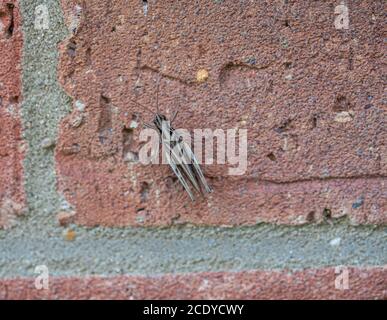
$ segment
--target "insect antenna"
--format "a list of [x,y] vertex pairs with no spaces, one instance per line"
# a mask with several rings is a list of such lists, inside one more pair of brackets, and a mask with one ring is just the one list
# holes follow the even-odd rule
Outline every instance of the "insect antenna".
[[158,114],[159,112],[159,89],[161,77],[161,75],[160,73],[157,81],[156,96],[156,108]]
[[[145,110],[151,113],[153,114],[151,115],[155,115],[155,112],[151,110],[143,105],[137,102],[138,101],[131,100],[133,103],[139,106]],[[154,127],[155,126],[144,122],[144,120],[140,119],[140,123],[145,127],[148,128],[157,129]]]
[[154,116],[155,112],[141,104],[136,101],[132,100],[131,101],[135,104],[136,104],[147,111],[153,114]]
[[178,113],[178,111],[175,111],[170,122],[172,124],[174,121]]

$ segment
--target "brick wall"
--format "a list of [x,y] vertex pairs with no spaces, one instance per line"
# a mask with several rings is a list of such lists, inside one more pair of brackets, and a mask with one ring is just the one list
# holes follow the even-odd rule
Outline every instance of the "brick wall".
[[[348,30],[335,27],[339,1],[310,2],[306,1],[128,1],[74,0],[32,1],[0,0],[0,192],[0,298],[381,298],[386,298],[387,287],[385,226],[387,221],[386,162],[386,108],[384,92],[383,47],[383,1],[347,1],[349,20]],[[179,110],[175,123],[177,128],[247,129],[247,169],[243,175],[229,176],[229,164],[203,165],[206,175],[215,192],[192,203],[167,165],[143,165],[136,159],[142,145],[139,139],[142,121],[151,121],[151,114],[134,102],[155,110],[158,82],[160,111],[169,116]],[[49,288],[40,290],[35,285],[43,270],[49,275]]]
[[23,187],[23,171],[22,162],[25,146],[21,138],[20,99],[21,101],[21,58],[22,36],[20,25],[20,16],[18,3],[14,1],[0,1],[0,50],[1,54],[0,69],[0,132],[1,136],[0,155],[0,227],[7,228],[13,225],[18,216],[20,216],[25,208],[25,193]]

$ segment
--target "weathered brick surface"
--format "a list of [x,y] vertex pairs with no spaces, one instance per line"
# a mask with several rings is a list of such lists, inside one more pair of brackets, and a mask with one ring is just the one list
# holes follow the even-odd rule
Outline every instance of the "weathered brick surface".
[[348,290],[336,277],[340,274],[335,272],[335,268],[317,269],[312,269],[294,272],[282,271],[250,271],[234,273],[230,272],[202,273],[178,275],[168,275],[148,277],[136,276],[101,277],[87,277],[51,278],[49,284],[49,290],[36,290],[34,285],[35,279],[22,279],[0,280],[0,299],[387,299],[387,276],[385,267],[365,269],[348,268]]
[[22,40],[22,36],[20,28],[20,22],[19,5],[17,1],[11,0],[0,0],[0,138],[0,227],[9,227],[14,224],[18,215],[22,214],[25,206],[25,198],[23,186],[23,170],[22,166],[23,150],[24,147],[21,138],[21,123],[19,111],[21,96],[21,86],[20,71]]
[[[62,121],[56,156],[59,189],[76,209],[76,222],[85,225],[164,225],[172,223],[217,224],[223,225],[252,224],[261,221],[292,224],[320,221],[326,218],[348,215],[354,223],[386,223],[386,155],[385,106],[383,102],[383,23],[384,1],[350,1],[350,30],[336,30],[333,23],[336,1],[313,2],[307,1],[259,1],[255,2],[215,1],[149,1],[147,15],[140,1],[84,1],[62,0],[67,22],[72,34],[62,43],[59,73],[62,85],[74,100],[74,110]],[[205,166],[206,174],[215,191],[212,195],[192,204],[166,165],[143,166],[129,160],[139,151],[138,130],[129,127],[133,119],[149,120],[150,115],[131,101],[137,101],[151,108],[155,107],[156,82],[161,73],[160,98],[161,111],[169,115],[175,110],[179,111],[176,128],[248,128],[248,167],[245,175],[233,177],[227,175],[228,165]]]

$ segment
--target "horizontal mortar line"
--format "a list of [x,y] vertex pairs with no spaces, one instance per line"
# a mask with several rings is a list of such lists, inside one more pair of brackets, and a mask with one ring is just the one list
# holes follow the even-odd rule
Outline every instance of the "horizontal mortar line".
[[47,265],[52,275],[90,275],[94,274],[115,275],[129,274],[150,275],[172,273],[224,271],[238,271],[262,269],[299,269],[327,267],[340,265],[363,266],[382,266],[387,264],[387,228],[353,227],[340,223],[333,226],[277,227],[270,225],[227,229],[180,227],[168,229],[127,229],[113,230],[106,228],[87,229],[83,228],[75,228],[77,238],[72,242],[64,241],[61,234],[47,238],[31,238],[28,234],[18,237],[10,233],[0,238],[0,277],[33,276],[36,265]]

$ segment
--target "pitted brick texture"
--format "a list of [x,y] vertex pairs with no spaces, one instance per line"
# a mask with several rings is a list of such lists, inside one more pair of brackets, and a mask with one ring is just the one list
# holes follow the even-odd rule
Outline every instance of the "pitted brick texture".
[[23,185],[23,172],[22,161],[25,147],[21,139],[21,130],[20,109],[21,93],[20,66],[21,60],[22,38],[20,27],[20,22],[19,5],[17,1],[9,0],[0,0],[0,112],[0,222],[0,228],[8,228],[15,224],[17,217],[22,214],[25,208],[25,197]]
[[378,268],[347,268],[348,282],[341,280],[340,276],[344,274],[342,268],[311,269],[300,271],[260,271],[199,273],[178,275],[148,276],[89,277],[81,278],[74,277],[62,278],[51,278],[49,284],[49,290],[36,290],[34,286],[35,279],[24,279],[0,280],[0,299],[387,299],[386,269],[382,267]]
[[[116,226],[133,225],[149,226],[182,223],[225,225],[254,224],[261,221],[290,224],[301,224],[348,215],[353,223],[383,224],[387,222],[385,177],[387,172],[386,155],[385,105],[383,99],[383,16],[385,1],[351,1],[350,6],[350,30],[336,30],[333,23],[336,1],[321,2],[297,1],[240,2],[230,1],[149,1],[146,13],[140,1],[61,0],[71,35],[62,44],[59,70],[60,82],[73,99],[74,109],[61,123],[56,156],[59,189],[76,211],[75,221],[80,224]],[[216,192],[192,204],[166,165],[143,166],[133,161],[140,147],[138,137],[140,128],[130,128],[131,121],[149,121],[151,115],[131,101],[136,100],[149,108],[155,108],[156,82],[161,73],[160,106],[163,113],[170,115],[178,109],[177,128],[248,129],[248,166],[246,174],[238,177],[227,176],[228,165],[205,165],[206,176]]]

